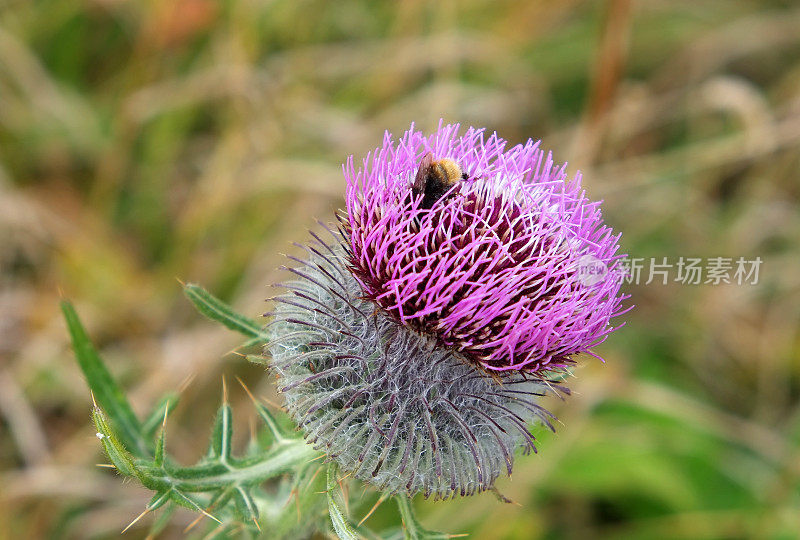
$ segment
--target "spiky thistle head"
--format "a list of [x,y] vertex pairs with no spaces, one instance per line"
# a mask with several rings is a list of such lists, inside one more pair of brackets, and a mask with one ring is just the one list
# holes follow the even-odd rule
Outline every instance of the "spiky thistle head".
[[[311,442],[324,449],[342,468],[388,492],[420,492],[442,498],[488,490],[504,470],[510,474],[516,449],[534,450],[529,424],[536,419],[551,427],[550,415],[538,402],[549,391],[568,393],[552,377],[611,333],[610,319],[621,312],[620,282],[615,277],[618,236],[603,224],[598,204],[588,201],[580,189],[580,177],[570,180],[533,141],[505,150],[505,140],[472,127],[459,136],[458,125],[442,126],[428,138],[411,129],[396,144],[387,132],[382,145],[357,168],[351,156],[344,168],[347,185],[347,212],[340,216],[341,227],[326,241],[313,232],[307,258],[290,270],[297,276],[278,299],[268,349],[289,409]],[[583,274],[587,261],[606,270],[603,276]]]

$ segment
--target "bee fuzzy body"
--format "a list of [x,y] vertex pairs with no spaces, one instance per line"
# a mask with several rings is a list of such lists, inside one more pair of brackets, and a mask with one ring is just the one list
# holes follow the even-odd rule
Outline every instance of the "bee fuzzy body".
[[412,188],[412,192],[415,197],[422,195],[421,209],[430,209],[436,202],[447,194],[457,182],[467,179],[467,176],[456,162],[448,158],[434,160],[430,152],[423,157],[417,172]]

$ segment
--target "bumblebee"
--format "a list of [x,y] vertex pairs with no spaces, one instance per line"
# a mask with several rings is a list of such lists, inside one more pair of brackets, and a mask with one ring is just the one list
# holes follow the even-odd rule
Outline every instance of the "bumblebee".
[[468,175],[462,171],[459,165],[451,159],[445,158],[435,161],[429,151],[422,159],[412,186],[412,193],[414,197],[424,195],[419,209],[429,209],[440,199],[459,181],[468,179]]

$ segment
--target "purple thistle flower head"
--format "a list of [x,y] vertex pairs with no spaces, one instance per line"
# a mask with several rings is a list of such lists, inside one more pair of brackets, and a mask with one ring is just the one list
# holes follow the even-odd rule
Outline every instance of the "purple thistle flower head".
[[569,394],[554,374],[613,331],[609,320],[620,312],[621,295],[615,273],[618,237],[603,225],[598,205],[585,199],[577,177],[571,181],[533,141],[505,150],[506,141],[471,128],[459,137],[457,125],[440,126],[429,138],[411,129],[395,144],[390,137],[356,169],[352,156],[346,164],[347,212],[339,216],[342,227],[328,236],[312,233],[305,260],[291,257],[300,265],[290,269],[295,277],[276,300],[267,348],[289,411],[312,444],[321,449],[344,470],[386,492],[447,498],[489,490],[503,472],[511,473],[516,451],[536,450],[530,425],[536,421],[552,429],[552,416],[539,402],[547,393]]
[[[620,280],[614,279],[619,237],[604,225],[598,203],[589,201],[581,190],[579,173],[570,181],[561,167],[533,141],[507,149],[505,140],[472,127],[459,136],[459,125],[440,125],[438,131],[427,137],[411,128],[396,144],[387,131],[382,146],[366,157],[359,169],[351,156],[344,168],[347,184],[347,216],[341,216],[352,271],[362,285],[365,295],[401,324],[428,335],[489,371],[519,370],[536,375],[563,368],[574,361],[575,356],[602,342],[614,328],[609,321],[621,312]],[[594,271],[607,274],[605,280]]]

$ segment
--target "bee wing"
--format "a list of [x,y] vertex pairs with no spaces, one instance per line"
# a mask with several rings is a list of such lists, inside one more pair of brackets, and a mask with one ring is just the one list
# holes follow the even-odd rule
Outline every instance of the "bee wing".
[[431,152],[427,152],[423,157],[418,168],[412,190],[415,195],[424,194],[427,178],[433,161]]

